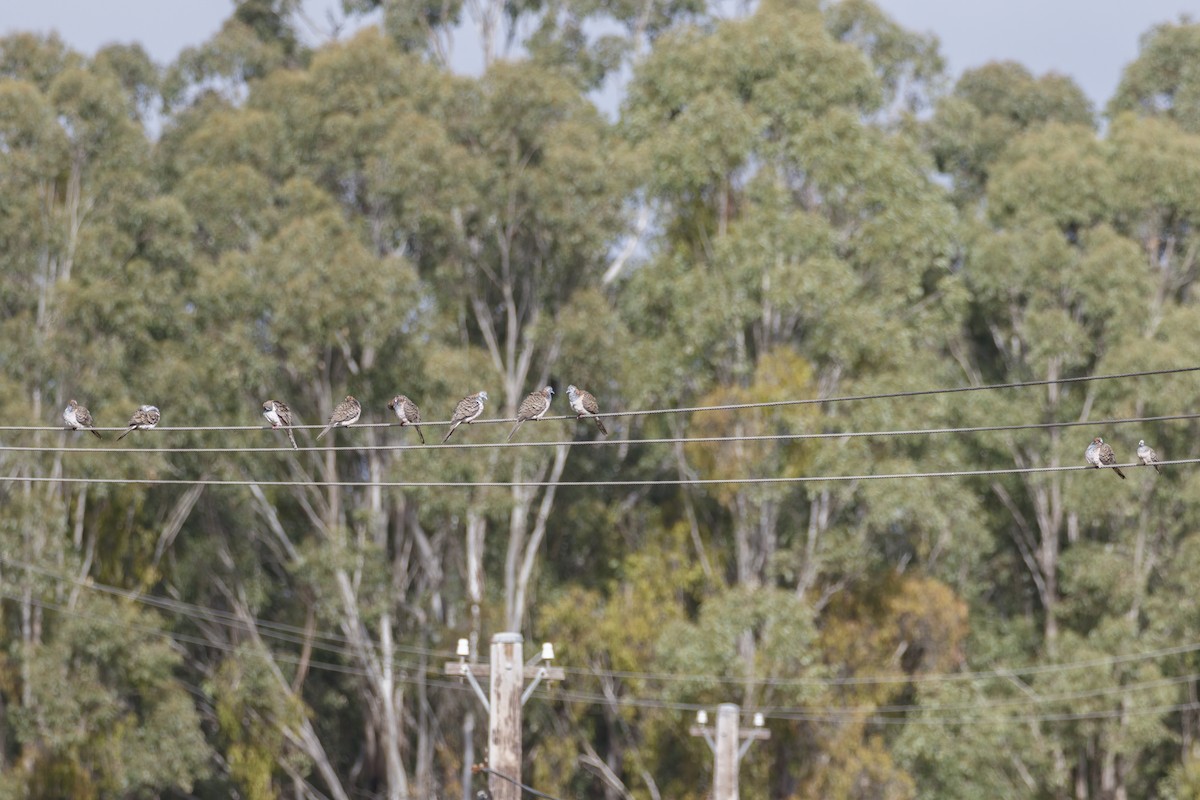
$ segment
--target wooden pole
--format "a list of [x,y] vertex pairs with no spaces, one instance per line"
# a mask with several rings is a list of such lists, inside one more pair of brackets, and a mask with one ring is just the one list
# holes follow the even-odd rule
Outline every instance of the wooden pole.
[[721,704],[718,709],[716,729],[707,725],[707,712],[702,710],[697,717],[697,724],[690,728],[691,735],[703,737],[713,752],[715,759],[712,800],[739,800],[739,765],[753,741],[770,739],[770,732],[762,728],[763,718],[761,714],[755,714],[755,728],[743,728],[739,726],[740,708],[735,704]]
[[489,773],[489,790],[493,800],[522,800],[521,788],[514,781],[521,782],[522,740],[522,704],[521,699],[524,680],[523,639],[520,633],[504,632],[492,636],[490,653],[489,748],[488,764],[491,769],[509,777],[511,781]]
[[738,800],[739,734],[739,706],[727,703],[719,705],[716,726],[715,765],[714,774],[714,800]]

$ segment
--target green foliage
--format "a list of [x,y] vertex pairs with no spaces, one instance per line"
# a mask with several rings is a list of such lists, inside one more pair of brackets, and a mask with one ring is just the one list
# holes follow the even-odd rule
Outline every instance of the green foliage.
[[[559,797],[703,798],[710,780],[707,745],[687,733],[693,707],[732,701],[767,712],[772,735],[741,762],[744,794],[773,798],[1191,797],[1200,724],[1190,709],[1199,625],[1200,481],[1190,469],[1003,473],[1013,468],[1079,465],[1086,442],[1102,434],[1126,461],[1142,437],[1167,458],[1200,458],[1196,424],[1187,420],[1092,426],[1094,419],[1185,414],[1200,385],[1193,374],[834,404],[821,398],[1200,364],[1196,296],[1200,155],[1191,72],[1197,27],[1187,22],[1152,30],[1113,101],[1104,133],[1075,83],[1004,62],[969,71],[948,91],[935,39],[905,30],[867,0],[770,2],[732,19],[694,0],[482,4],[346,1],[346,14],[382,16],[349,38],[306,48],[294,0],[247,0],[212,39],[159,69],[138,45],[110,45],[88,60],[52,36],[10,35],[0,40],[0,413],[6,425],[56,425],[68,397],[86,403],[102,426],[121,425],[141,402],[160,404],[165,425],[260,425],[263,399],[287,401],[300,425],[322,422],[345,393],[363,402],[363,423],[391,419],[386,402],[403,392],[438,422],[466,392],[489,390],[488,416],[506,416],[534,386],[582,387],[607,411],[802,401],[777,406],[613,417],[602,445],[590,420],[544,421],[520,429],[521,445],[576,439],[564,462],[547,449],[418,447],[415,430],[358,426],[329,435],[337,450],[292,449],[280,431],[158,431],[114,443],[64,431],[0,431],[4,476],[229,479],[238,487],[7,482],[0,486],[0,797],[458,796],[469,744],[479,761],[486,737],[472,696],[439,676],[459,635],[480,650],[498,629],[553,641],[568,682],[526,707],[526,779]],[[457,25],[482,19],[524,53],[464,78],[445,67]],[[617,122],[606,120],[586,94],[627,66],[633,75]],[[645,484],[383,488],[379,482],[550,481]],[[883,436],[856,433],[1065,422],[1085,427]],[[475,425],[454,434],[462,444],[498,443],[506,426]],[[870,475],[983,469],[997,475],[873,480]],[[829,478],[848,480],[744,484],[738,478]],[[144,126],[162,113],[157,142]]]
[[66,615],[51,639],[29,656],[31,681],[26,687],[35,705],[18,715],[17,730],[22,739],[35,748],[46,763],[74,763],[100,794],[125,793],[140,796],[150,792],[177,789],[185,792],[208,771],[209,750],[201,731],[198,715],[186,690],[170,673],[180,665],[180,657],[164,639],[149,632],[158,627],[155,618],[109,600],[90,600],[73,615]]
[[1200,25],[1183,17],[1178,23],[1166,23],[1153,28],[1141,37],[1139,57],[1127,66],[1108,108],[1109,115],[1114,117],[1121,112],[1130,111],[1146,116],[1163,116],[1177,123],[1182,129],[1191,133],[1200,133],[1200,82],[1191,66],[1200,54]]
[[927,127],[930,148],[939,169],[955,178],[955,194],[963,204],[977,200],[988,180],[994,163],[1018,134],[1050,123],[1093,128],[1095,123],[1092,107],[1080,88],[1069,78],[1052,73],[1036,78],[1023,66],[1012,62],[995,62],[963,73],[950,95],[940,100]]

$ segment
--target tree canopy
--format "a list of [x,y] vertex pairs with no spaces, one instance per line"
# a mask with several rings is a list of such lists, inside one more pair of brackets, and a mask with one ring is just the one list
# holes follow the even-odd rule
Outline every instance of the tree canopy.
[[[771,734],[742,761],[742,792],[766,798],[1186,798],[1200,791],[1196,582],[1200,577],[1200,443],[1191,401],[1200,389],[1200,310],[1190,289],[1200,272],[1200,26],[1185,20],[1151,29],[1101,116],[1071,78],[1001,61],[950,77],[932,36],[906,30],[867,0],[716,5],[693,2],[344,2],[351,33],[312,43],[295,0],[241,0],[215,36],[160,66],[135,42],[78,54],[51,32],[0,38],[0,746],[0,798],[474,798],[471,765],[486,759],[486,716],[467,687],[442,676],[462,637],[477,661],[497,631],[552,643],[568,679],[525,707],[524,782],[556,797],[699,800],[710,791],[710,752],[689,730],[696,710],[731,701],[764,714]],[[97,427],[120,429],[142,403],[161,408],[161,426],[123,438],[58,429],[68,400],[89,407]],[[511,448],[501,444],[524,397],[547,384],[557,391],[547,419],[522,425]],[[460,398],[486,390],[484,416],[436,447]],[[1128,478],[1080,468],[1093,436],[1109,442]],[[428,447],[395,420],[387,404],[400,393],[418,403]],[[609,436],[567,407],[569,384],[594,394]],[[314,436],[347,394],[361,402],[361,422]],[[297,447],[260,417],[270,398],[291,407]],[[483,53],[480,76],[455,74],[452,53],[466,43]],[[594,90],[618,85],[622,99],[612,119],[596,107]],[[1159,470],[1132,466],[1140,439],[1168,462]]]

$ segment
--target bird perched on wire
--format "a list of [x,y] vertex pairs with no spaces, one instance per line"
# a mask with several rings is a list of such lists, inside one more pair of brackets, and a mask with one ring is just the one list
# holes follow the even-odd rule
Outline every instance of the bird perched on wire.
[[71,399],[63,412],[62,417],[66,425],[73,430],[88,430],[98,438],[102,438],[101,434],[94,429],[92,416],[87,408],[78,404],[77,400]]
[[269,400],[262,403],[263,415],[275,430],[284,427],[294,449],[298,449],[292,430],[292,414],[290,409],[283,401]]
[[465,397],[458,403],[452,416],[450,429],[443,440],[444,445],[456,429],[463,423],[470,424],[482,414],[488,395],[486,391],[481,391]]
[[419,425],[420,419],[420,411],[414,402],[405,395],[397,395],[388,403],[388,408],[394,411],[402,427],[414,426],[420,438],[420,442],[424,445],[425,441]]
[[315,439],[319,440],[334,427],[343,427],[351,425],[358,421],[361,413],[361,404],[352,396],[348,395],[333,409],[327,425]]
[[506,441],[511,441],[517,430],[527,420],[540,420],[549,409],[554,391],[552,387],[547,386],[542,389],[531,393],[522,401],[517,414],[517,422]]
[[599,412],[597,401],[592,394],[573,385],[567,385],[567,394],[570,407],[577,413],[577,420],[588,416],[593,418],[599,431],[606,436],[608,432],[600,418],[596,416]]
[[1116,465],[1116,459],[1113,450],[1101,437],[1095,437],[1085,452],[1085,458],[1088,463],[1097,468],[1104,466],[1111,466],[1118,476],[1123,479],[1126,477]]
[[1138,447],[1136,453],[1141,464],[1147,466],[1153,466],[1158,473],[1162,473],[1159,465],[1160,459],[1154,449],[1146,445],[1144,440],[1139,440]]
[[160,412],[157,407],[150,405],[143,405],[132,414],[127,430],[117,437],[118,442],[134,430],[149,430],[154,428],[160,420]]

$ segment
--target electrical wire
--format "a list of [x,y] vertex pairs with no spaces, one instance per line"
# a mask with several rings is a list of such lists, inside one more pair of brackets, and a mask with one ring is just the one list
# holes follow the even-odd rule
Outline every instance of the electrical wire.
[[[991,469],[836,475],[722,478],[637,479],[629,480],[533,481],[338,481],[316,480],[258,480],[202,478],[143,478],[61,477],[0,475],[0,482],[33,483],[154,485],[159,486],[176,485],[288,487],[292,486],[358,488],[547,488],[619,488],[665,486],[754,485],[779,485],[926,478],[945,478],[1054,473],[1098,469],[1089,465],[1067,465],[1063,466],[998,468]],[[1159,467],[1200,463],[1200,457],[1157,461]],[[1103,467],[1133,468],[1143,466],[1138,462],[1123,462]]]
[[[766,719],[832,723],[843,722],[849,717],[880,725],[919,724],[1009,724],[1023,722],[1079,721],[1165,713],[1200,708],[1200,703],[1191,703],[1146,707],[1127,706],[1123,708],[1082,712],[1048,712],[1018,716],[939,716],[930,712],[955,708],[917,705],[876,708],[868,713],[865,709],[764,707],[746,709],[746,713],[762,712]],[[692,712],[709,708],[708,704],[677,702],[654,698],[616,697],[573,691],[539,689],[535,694],[542,698],[571,704],[610,705]],[[244,650],[238,646],[170,632],[154,626],[120,621],[116,623],[129,629],[164,638],[176,643],[192,644],[225,652],[241,652],[298,665],[302,660],[288,654],[263,652],[258,649]],[[0,589],[0,598],[32,605],[61,614],[98,622],[115,622],[111,618],[92,614],[39,598],[26,598]],[[423,683],[427,686],[465,692],[466,688],[452,681],[410,676],[403,673],[394,677],[397,683],[412,685]],[[308,668],[359,677],[367,677],[364,669],[309,659]],[[1190,675],[1150,682],[1142,686],[1113,687],[1112,694],[1127,694],[1136,689],[1186,682],[1200,676]],[[973,707],[985,712],[1003,706],[983,703]],[[882,711],[897,711],[917,716],[889,716]]]
[[485,765],[479,764],[472,767],[472,772],[481,772],[494,775],[508,782],[517,786],[527,793],[550,800],[562,800],[555,796],[537,790],[525,784],[510,776],[490,768]]
[[[70,608],[58,603],[40,598],[28,598],[0,589],[0,598],[20,603],[25,603],[63,615],[98,622],[105,622],[118,624],[128,629],[163,638],[176,643],[190,644],[223,652],[235,653],[240,651],[262,659],[297,665],[304,663],[311,669],[364,678],[370,674],[362,668],[310,659],[306,662],[290,654],[272,651],[264,652],[258,648],[245,649],[237,645],[213,641],[166,630],[150,625],[114,620],[108,617]],[[395,682],[408,685],[423,685],[465,693],[471,690],[455,681],[427,677],[421,673],[407,674],[402,672],[393,676]]]
[[[1163,677],[1145,681],[1096,687],[1090,689],[1052,694],[1038,694],[1032,691],[1026,695],[999,699],[980,698],[971,702],[953,703],[924,702],[920,703],[851,705],[818,705],[775,708],[777,713],[822,715],[831,718],[853,718],[868,714],[937,713],[951,712],[990,711],[1014,708],[1018,709],[1095,699],[1173,687],[1200,681],[1200,673]],[[598,703],[611,702],[608,696],[568,689],[567,693],[575,697],[591,699]],[[553,692],[547,692],[547,700],[558,696]]]
[[[1192,702],[1141,707],[1127,706],[1122,708],[1075,712],[1049,712],[1021,715],[977,715],[937,716],[922,714],[920,706],[909,709],[916,714],[902,716],[871,713],[846,715],[775,708],[767,706],[742,708],[741,712],[747,715],[761,713],[766,720],[795,721],[834,724],[844,724],[848,717],[874,725],[900,726],[917,724],[928,725],[1000,725],[1097,720],[1170,713],[1200,709],[1200,702]],[[539,689],[534,694],[545,700],[561,702],[572,705],[608,705],[680,712],[695,712],[712,708],[711,703],[678,702],[653,699],[624,697],[610,698],[605,696],[566,691],[551,691]]]
[[709,681],[739,686],[834,687],[970,682],[1021,677],[1031,677],[1066,672],[1112,667],[1126,664],[1157,660],[1174,656],[1200,653],[1200,641],[1159,649],[1099,657],[1077,661],[997,668],[979,671],[901,675],[888,675],[783,679],[767,677],[759,678],[725,677],[701,674],[593,670],[581,668],[563,667],[565,674],[591,675],[600,678],[617,678],[647,680],[662,682],[692,682]]
[[[301,627],[253,617],[248,620],[224,610],[138,592],[65,575],[31,564],[0,555],[0,563],[62,583],[73,584],[92,591],[116,596],[196,620],[209,622],[217,620],[246,631],[255,630],[261,636],[293,644],[304,645],[307,641],[313,647],[343,656],[353,657],[352,643],[348,637],[335,632],[309,631]],[[452,658],[454,653],[396,644],[392,648],[399,652],[438,658]],[[393,661],[394,666],[404,669],[421,669],[421,664]],[[332,642],[337,646],[322,644],[321,640]]]
[[[819,398],[803,398],[773,401],[607,412],[599,413],[593,416],[603,419],[609,418],[698,413],[704,412],[826,404],[1010,389],[1167,375],[1200,371],[1200,366],[1191,366],[1098,375],[919,390],[909,390]],[[158,431],[259,431],[272,429],[261,425],[248,426],[160,426],[154,429]],[[0,431],[62,431],[64,426],[0,426]],[[475,419],[471,424],[516,423],[516,418]],[[361,423],[352,427],[402,427],[397,421],[384,423]],[[451,420],[434,420],[418,423],[423,426],[434,427],[451,425]],[[293,430],[324,429],[325,424],[291,425]],[[127,426],[97,427],[96,431],[107,432],[127,431]],[[550,417],[542,417],[543,421],[578,419],[574,414]]]
[[[213,641],[177,632],[173,633],[153,626],[122,621],[117,624],[129,629],[150,635],[159,636],[181,643],[204,647],[226,652],[236,652],[242,648],[236,645]],[[28,598],[0,589],[0,598],[16,602],[29,604],[59,613],[97,622],[115,622],[110,618],[70,608],[54,602],[40,598]],[[311,659],[306,662],[310,668],[361,677],[368,675],[364,669]],[[301,659],[289,654],[272,652],[269,657],[274,660],[297,665],[303,663]],[[265,659],[268,655],[256,649],[242,651],[253,653]]]
[[[703,674],[631,672],[563,667],[565,674],[598,679],[620,678],[659,681],[708,681],[723,685],[767,687],[785,686],[840,687],[869,685],[948,684],[955,682],[1010,679],[1112,667],[1186,654],[1200,651],[1200,643],[1190,643],[1167,648],[1092,658],[1082,661],[1053,663],[956,673],[936,673],[909,675],[868,675],[840,678],[755,679]],[[222,619],[250,631],[246,621],[220,609],[143,594],[65,575],[0,555],[0,563],[63,583],[75,584],[90,590],[113,595],[200,620]],[[253,617],[250,621],[264,638],[277,638],[275,631],[306,634],[303,628]],[[431,650],[396,644],[394,649],[432,657],[455,658],[449,650]],[[1043,696],[1042,702],[1091,697],[1093,692],[1110,690],[1089,690],[1084,693],[1065,696]],[[349,646],[350,640],[340,634],[316,632],[313,636]],[[393,661],[395,667],[410,670],[422,668],[418,663]],[[1200,675],[1188,675],[1181,679],[1159,679],[1147,682],[1146,686],[1165,680],[1174,681],[1200,679]],[[302,638],[283,638],[284,642],[302,645]],[[339,655],[354,657],[353,651],[333,649]],[[1111,687],[1111,691],[1120,692],[1124,687]],[[904,710],[913,706],[896,706],[896,710]],[[443,674],[431,668],[429,675]]]
[[863,431],[847,431],[716,436],[594,439],[478,443],[458,442],[441,445],[400,444],[286,447],[282,445],[265,447],[107,447],[6,445],[0,443],[0,452],[54,452],[92,454],[144,454],[217,453],[225,454],[352,451],[398,451],[435,452],[442,449],[460,449],[580,446],[724,443],[819,440],[831,439],[880,438],[952,434],[963,434],[1084,427],[1098,427],[1200,419],[1200,412],[1179,414],[1094,420],[997,425]]

